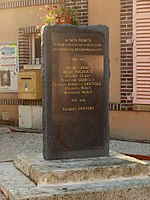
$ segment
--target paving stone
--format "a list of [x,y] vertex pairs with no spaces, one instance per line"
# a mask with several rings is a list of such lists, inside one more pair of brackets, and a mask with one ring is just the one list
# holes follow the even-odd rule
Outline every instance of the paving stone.
[[[18,189],[24,190],[26,189],[35,187],[35,185],[30,179],[25,176],[23,176],[21,172],[20,172],[15,168],[13,163],[9,163],[9,162],[7,163],[0,163],[0,188],[7,198],[13,199],[13,192],[15,196],[18,192]],[[8,190],[6,189],[7,187],[8,185]],[[10,191],[9,189],[10,187]]]

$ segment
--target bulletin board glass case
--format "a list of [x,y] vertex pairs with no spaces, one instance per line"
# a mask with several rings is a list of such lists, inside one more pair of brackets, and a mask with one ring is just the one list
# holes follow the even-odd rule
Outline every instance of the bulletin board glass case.
[[18,90],[18,68],[19,70],[18,63],[18,47],[17,42],[11,42],[7,43],[0,43],[0,92],[17,92]]

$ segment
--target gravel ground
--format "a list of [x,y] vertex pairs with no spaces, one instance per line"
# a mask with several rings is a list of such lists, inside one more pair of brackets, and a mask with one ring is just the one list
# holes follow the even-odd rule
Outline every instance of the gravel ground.
[[8,128],[0,128],[0,162],[9,161],[14,160],[15,156],[19,154],[19,153],[34,152],[42,152],[42,134],[36,133],[17,132],[13,132]]
[[125,141],[111,140],[110,143],[110,149],[116,151],[123,153],[131,154],[144,155],[150,156],[150,144],[146,143],[129,142]]
[[[42,147],[43,143],[42,138],[42,134],[38,133],[30,132],[17,132],[17,130],[12,132],[8,127],[0,127],[0,162],[2,162],[14,160],[15,156],[20,153],[31,152],[42,152]],[[110,143],[110,149],[114,151],[131,154],[146,155],[150,155],[150,144],[121,141],[111,140]]]

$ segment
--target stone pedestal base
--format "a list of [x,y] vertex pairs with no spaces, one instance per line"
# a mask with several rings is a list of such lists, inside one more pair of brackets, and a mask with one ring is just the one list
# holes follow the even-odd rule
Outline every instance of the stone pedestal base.
[[0,189],[8,199],[15,200],[64,200],[110,200],[114,199],[127,200],[127,199],[134,200],[138,198],[138,200],[148,200],[150,197],[150,180],[148,175],[149,171],[149,166],[145,162],[119,154],[114,154],[109,157],[92,158],[80,159],[62,160],[46,161],[42,159],[42,154],[20,154],[15,161],[15,165],[12,163],[0,163]]

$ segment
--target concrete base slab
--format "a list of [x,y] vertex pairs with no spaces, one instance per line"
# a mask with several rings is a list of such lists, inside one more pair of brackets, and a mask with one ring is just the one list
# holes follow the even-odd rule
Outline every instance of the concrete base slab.
[[88,181],[94,181],[103,179],[107,179],[123,177],[130,177],[139,176],[144,175],[142,176],[148,175],[148,164],[142,161],[120,154],[114,154],[109,157],[86,158],[82,159],[57,160],[49,161],[45,161],[40,153],[35,153],[31,154],[22,154],[18,156],[15,160],[15,166],[28,177],[39,186],[43,186],[55,184],[74,183]]
[[12,163],[0,163],[0,188],[4,193],[7,199],[14,200],[72,200],[113,200],[111,199],[119,200],[128,200],[126,199],[135,200],[138,196],[138,200],[146,200],[150,199],[150,179],[147,177],[137,177],[125,179],[121,178],[108,180],[104,180],[91,182],[85,182],[73,184],[62,185],[58,185],[47,187],[39,187],[37,186],[18,170],[14,166]]
[[118,154],[114,154],[108,157],[81,159],[44,161],[41,154],[21,154],[15,159],[15,164],[10,162],[4,163],[0,163],[0,190],[5,194],[6,198],[0,193],[0,200],[6,200],[4,199],[15,200],[84,200],[135,200],[138,196],[138,200],[150,200],[150,179],[148,175],[148,164],[139,160]]

